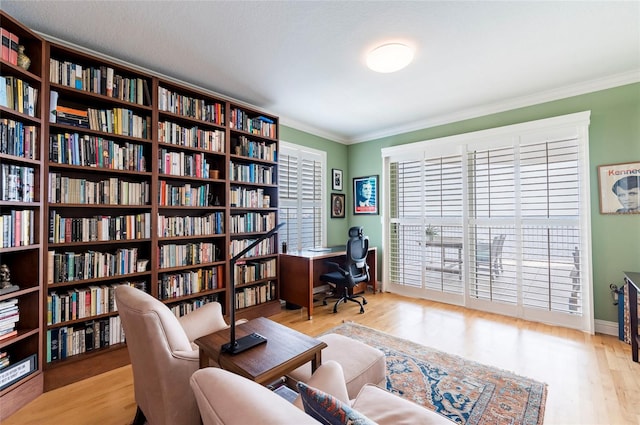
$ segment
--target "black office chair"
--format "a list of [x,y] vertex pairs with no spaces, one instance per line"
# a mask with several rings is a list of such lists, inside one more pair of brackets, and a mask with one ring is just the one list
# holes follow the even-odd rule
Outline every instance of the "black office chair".
[[[367,237],[363,235],[363,228],[359,226],[349,228],[349,239],[346,245],[346,259],[345,263],[341,265],[334,262],[327,262],[327,264],[338,270],[321,275],[320,280],[335,286],[335,293],[324,298],[323,305],[327,305],[327,299],[334,298],[338,299],[333,308],[333,312],[337,314],[337,308],[340,303],[350,301],[357,303],[360,307],[360,313],[364,313],[364,309],[363,305],[368,303],[363,296],[350,294],[355,286],[360,282],[369,281],[370,277],[369,272],[369,268],[366,262],[369,242]],[[362,303],[357,299],[362,299]]]

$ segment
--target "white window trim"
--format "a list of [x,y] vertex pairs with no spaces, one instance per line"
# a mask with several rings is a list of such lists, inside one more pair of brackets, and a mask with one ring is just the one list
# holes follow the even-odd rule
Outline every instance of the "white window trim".
[[[581,194],[580,203],[585,206],[580,217],[581,237],[583,241],[583,264],[581,264],[581,273],[583,280],[583,315],[574,326],[593,335],[595,331],[593,296],[593,289],[591,223],[591,213],[589,157],[589,136],[590,110],[561,116],[450,136],[381,149],[383,164],[382,176],[381,219],[383,226],[383,252],[390,247],[389,222],[389,195],[390,191],[388,171],[391,162],[408,158],[414,158],[426,150],[437,150],[439,155],[466,153],[471,146],[475,148],[482,146],[488,147],[504,145],[507,140],[513,141],[515,137],[524,140],[534,137],[540,133],[570,135],[576,138],[580,145],[580,158],[583,165],[580,174]],[[382,286],[383,290],[390,285],[389,278],[390,267],[388,258],[383,258],[382,271]],[[468,218],[465,206],[465,224]],[[532,317],[527,319],[537,319]]]

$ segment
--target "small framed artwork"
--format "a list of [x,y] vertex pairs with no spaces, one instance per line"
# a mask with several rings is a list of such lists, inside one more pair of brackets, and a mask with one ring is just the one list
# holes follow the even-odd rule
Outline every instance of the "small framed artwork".
[[345,194],[331,193],[331,218],[345,218]]
[[640,214],[640,162],[632,162],[607,165],[602,165],[598,167],[599,192],[600,203],[600,210],[601,214]]
[[362,215],[366,214],[375,215],[379,214],[378,201],[378,175],[374,175],[370,176],[366,176],[353,178],[353,189],[354,211],[354,215]]
[[342,191],[343,189],[343,171],[339,169],[332,169],[332,190],[337,190]]

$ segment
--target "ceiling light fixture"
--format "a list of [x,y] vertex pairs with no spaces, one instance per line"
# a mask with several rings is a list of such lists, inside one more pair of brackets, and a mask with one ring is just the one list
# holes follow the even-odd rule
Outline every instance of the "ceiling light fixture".
[[407,45],[399,43],[389,43],[378,47],[371,51],[367,57],[367,66],[374,71],[382,73],[388,73],[395,72],[407,66],[413,60],[413,51]]

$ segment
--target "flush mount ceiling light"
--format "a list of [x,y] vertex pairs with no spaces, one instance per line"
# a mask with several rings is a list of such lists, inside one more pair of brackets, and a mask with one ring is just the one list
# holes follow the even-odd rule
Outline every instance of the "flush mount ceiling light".
[[370,52],[367,57],[367,66],[374,71],[382,73],[388,73],[395,72],[407,66],[413,60],[413,51],[406,45],[398,43],[389,43],[378,47]]

